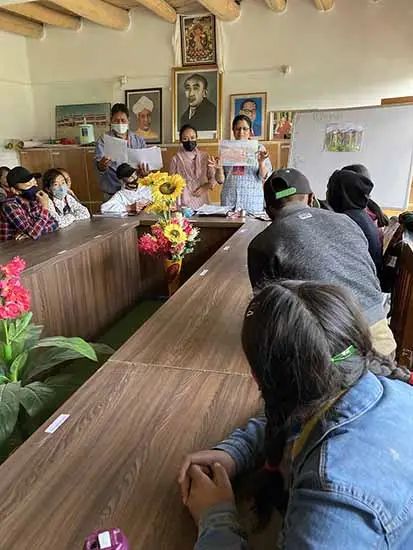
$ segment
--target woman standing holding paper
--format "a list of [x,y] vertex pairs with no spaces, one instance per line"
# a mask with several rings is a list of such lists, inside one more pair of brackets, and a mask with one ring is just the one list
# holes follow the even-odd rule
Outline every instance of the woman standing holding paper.
[[[120,163],[106,156],[104,152],[104,136],[100,136],[96,143],[96,165],[100,175],[100,187],[106,200],[112,197],[117,191],[121,189],[121,182],[116,174],[117,167]],[[135,133],[129,131],[129,109],[125,104],[117,103],[111,108],[111,130],[107,135],[116,138],[126,140],[128,149],[141,149],[146,147],[145,140]],[[137,171],[139,178],[147,175],[149,171],[147,166],[141,164],[137,166]]]
[[208,191],[214,187],[217,182],[215,177],[217,170],[214,166],[214,159],[211,159],[211,166],[209,166],[207,153],[200,151],[197,146],[197,131],[192,125],[186,124],[180,130],[180,139],[181,145],[178,151],[171,159],[169,170],[169,174],[180,174],[187,182],[180,200],[182,206],[196,210],[205,204],[209,204]]
[[[223,184],[221,196],[221,204],[236,210],[244,210],[249,213],[255,213],[262,212],[264,208],[264,202],[263,183],[268,176],[272,173],[272,166],[267,152],[263,146],[259,145],[257,153],[257,161],[255,166],[240,166],[222,167],[219,160],[214,159],[209,162],[210,166],[217,169],[217,182]],[[232,128],[235,140],[249,140],[252,136],[252,123],[249,117],[245,115],[237,115],[233,121]]]

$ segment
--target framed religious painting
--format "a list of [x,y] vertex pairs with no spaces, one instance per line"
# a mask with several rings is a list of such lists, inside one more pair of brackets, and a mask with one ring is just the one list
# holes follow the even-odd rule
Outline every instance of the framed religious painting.
[[158,144],[162,143],[162,88],[151,88],[147,89],[125,90],[125,102],[129,109],[130,113],[130,129],[145,139],[146,143],[151,144]]
[[203,65],[215,65],[217,56],[216,53],[216,29],[215,16],[210,14],[209,15],[193,16],[180,16],[181,28],[181,40],[182,62],[182,66]]
[[217,67],[194,66],[196,67],[172,68],[172,134],[173,142],[179,141],[179,130],[184,124],[189,124],[197,130],[199,141],[216,141],[221,139],[222,113],[222,77]]
[[271,111],[269,114],[269,140],[283,140],[287,139],[290,140],[292,136],[294,118],[295,112],[293,111]]
[[242,114],[246,115],[251,119],[253,136],[257,139],[262,140],[266,139],[266,127],[267,92],[262,92],[260,93],[236,94],[230,95],[230,127],[232,127],[232,122],[235,116]]

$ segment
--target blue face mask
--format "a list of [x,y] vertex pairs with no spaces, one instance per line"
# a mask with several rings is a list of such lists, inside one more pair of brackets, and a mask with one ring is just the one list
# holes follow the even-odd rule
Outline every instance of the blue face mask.
[[22,198],[23,198],[30,201],[34,201],[36,198],[36,194],[38,193],[39,189],[37,185],[36,185],[24,190],[22,190],[21,194]]
[[58,199],[64,199],[66,196],[68,192],[68,188],[67,184],[62,184],[61,186],[52,190],[54,197]]

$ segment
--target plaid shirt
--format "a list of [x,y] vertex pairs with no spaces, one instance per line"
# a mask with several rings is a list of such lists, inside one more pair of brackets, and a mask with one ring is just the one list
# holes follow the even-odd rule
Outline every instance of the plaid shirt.
[[4,241],[14,239],[19,235],[24,234],[35,240],[45,233],[52,232],[58,229],[57,223],[49,214],[47,210],[43,209],[38,201],[34,201],[27,203],[17,197],[1,202],[0,209],[0,241]]

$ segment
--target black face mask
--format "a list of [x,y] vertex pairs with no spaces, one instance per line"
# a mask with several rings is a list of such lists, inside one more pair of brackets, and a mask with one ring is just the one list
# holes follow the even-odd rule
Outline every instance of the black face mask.
[[197,146],[197,142],[196,140],[186,141],[182,142],[182,144],[185,150],[189,152],[190,152],[194,151]]
[[22,191],[21,193],[21,197],[27,200],[32,201],[36,199],[36,196],[39,190],[38,186],[36,185]]

